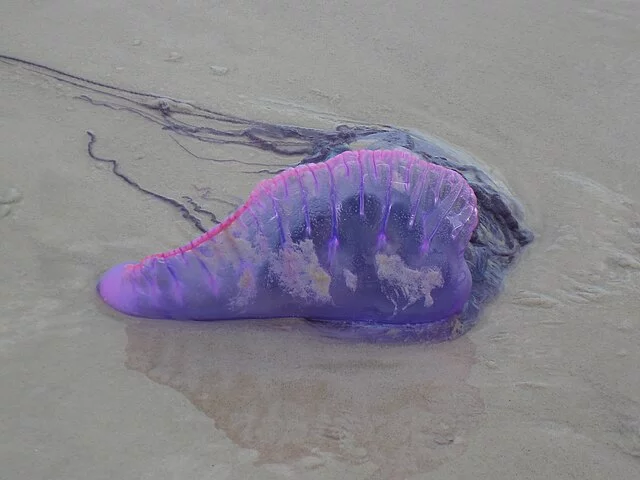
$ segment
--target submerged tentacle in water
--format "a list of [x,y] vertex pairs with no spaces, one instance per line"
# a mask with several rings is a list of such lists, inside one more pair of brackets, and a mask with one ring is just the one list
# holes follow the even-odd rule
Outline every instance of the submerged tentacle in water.
[[[274,163],[250,162],[236,158],[220,159],[196,154],[177,138],[215,145],[248,148],[307,164],[324,162],[344,151],[364,149],[375,150],[404,149],[418,155],[426,161],[458,172],[467,181],[477,198],[478,224],[464,252],[464,258],[471,274],[472,284],[470,296],[459,316],[459,321],[451,336],[463,333],[475,323],[483,305],[498,294],[509,266],[519,257],[523,247],[533,240],[533,235],[522,223],[522,212],[517,202],[506,188],[496,182],[469,158],[461,157],[452,149],[420,134],[384,125],[340,125],[331,130],[272,124],[217,112],[190,102],[151,93],[118,87],[87,79],[31,62],[8,56],[0,56],[3,61],[19,65],[84,91],[77,98],[95,105],[132,113],[158,126],[190,156],[208,162],[260,166],[269,165],[264,169],[246,173],[262,173],[275,174],[283,172],[282,166]],[[201,221],[218,222],[214,214],[199,205],[189,195],[183,194],[186,204],[147,189],[123,173],[115,160],[98,157],[93,150],[96,135],[90,133],[88,152],[93,159],[111,164],[113,173],[133,187],[175,208],[200,231],[207,231]],[[374,326],[364,328],[345,322],[341,327],[341,334],[375,338],[379,335]],[[404,339],[411,339],[410,333]]]

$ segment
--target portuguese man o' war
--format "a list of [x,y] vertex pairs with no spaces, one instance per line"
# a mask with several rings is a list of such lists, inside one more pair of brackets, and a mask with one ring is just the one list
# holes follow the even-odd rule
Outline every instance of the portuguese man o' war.
[[135,264],[118,265],[106,273],[99,283],[98,290],[105,302],[123,313],[144,317],[207,320],[242,318],[303,317],[361,326],[375,325],[389,330],[423,324],[433,329],[451,325],[469,298],[471,287],[471,274],[464,258],[464,251],[477,224],[476,195],[463,177],[455,171],[430,163],[411,153],[398,150],[360,150],[343,152],[325,162],[303,164],[259,183],[246,203],[221,224],[184,247],[148,257]]
[[[175,207],[204,234],[183,247],[147,257],[139,262],[120,264],[107,271],[98,283],[98,294],[113,308],[127,314],[145,317],[208,320],[251,318],[304,317],[329,335],[375,341],[439,341],[459,337],[476,323],[483,306],[498,294],[507,271],[534,236],[523,224],[521,207],[505,186],[491,178],[476,161],[435,140],[421,134],[389,126],[339,125],[334,131],[265,123],[224,114],[187,102],[92,81],[15,57],[0,56],[3,61],[19,65],[87,92],[75,98],[97,105],[131,113],[161,126],[184,151],[200,159],[175,138],[179,136],[206,143],[248,147],[285,157],[297,157],[301,163],[259,183],[246,202],[222,222],[187,196],[188,205],[145,188],[122,172],[117,161],[95,155],[96,134],[89,132],[88,153],[94,160],[111,164],[112,172],[135,188]],[[195,213],[207,213],[217,225],[207,231]],[[248,161],[232,159],[223,161],[256,166]]]

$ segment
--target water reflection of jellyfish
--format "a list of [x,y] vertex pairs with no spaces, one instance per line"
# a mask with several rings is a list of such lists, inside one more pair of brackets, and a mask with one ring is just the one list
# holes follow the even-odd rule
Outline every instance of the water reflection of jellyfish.
[[[467,381],[475,360],[475,347],[467,338],[436,344],[383,345],[366,343],[348,344],[309,334],[294,320],[215,322],[169,322],[140,319],[127,319],[127,366],[156,382],[181,392],[201,411],[211,418],[235,445],[254,451],[252,460],[267,470],[272,467],[285,478],[322,478],[403,479],[432,470],[457,458],[465,452],[485,411],[484,402],[477,388]],[[235,449],[228,452],[232,458],[239,454]]]

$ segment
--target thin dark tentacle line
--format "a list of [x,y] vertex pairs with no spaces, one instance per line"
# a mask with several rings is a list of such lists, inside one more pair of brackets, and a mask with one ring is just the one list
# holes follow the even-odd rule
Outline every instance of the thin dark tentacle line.
[[[6,55],[0,55],[1,60],[21,64],[38,73],[77,87],[130,102],[144,109],[160,111],[165,122],[156,117],[153,121],[161,123],[170,130],[202,141],[237,144],[271,151],[281,155],[293,156],[310,153],[308,147],[300,146],[292,151],[280,147],[295,146],[283,139],[296,138],[314,144],[321,138],[326,138],[327,132],[321,130],[299,127],[274,126],[264,122],[250,120],[225,114],[201,107],[189,102],[165,96],[118,87],[88,79],[37,63]],[[241,124],[250,127],[239,131],[223,131],[176,121],[173,117],[174,113],[182,115],[203,118],[229,124]],[[239,138],[246,137],[249,141],[222,141],[195,134],[199,132]],[[127,94],[161,101],[155,104],[129,98],[121,94]],[[187,106],[194,111],[179,110],[174,112],[168,101]],[[336,141],[347,139],[339,129],[334,136]],[[370,128],[372,133],[378,133],[386,129]],[[91,101],[87,95],[79,97],[83,100]],[[129,111],[141,114],[140,112],[128,107]],[[94,87],[100,87],[108,91],[102,91]],[[151,117],[144,115],[150,121]]]
[[172,136],[169,137],[182,149],[190,155],[197,159],[204,160],[212,161],[218,163],[238,163],[243,165],[252,166],[262,166],[266,167],[275,166],[279,166],[285,168],[291,165],[278,165],[256,162],[250,162],[234,159],[219,159],[210,157],[206,157],[198,155],[193,152],[185,146]]
[[215,224],[220,223],[213,212],[203,208],[198,204],[189,196],[183,194],[182,198],[186,200],[192,207],[195,212],[206,214],[210,219],[211,222]]
[[[98,156],[94,152],[94,146],[97,139],[96,135],[91,131],[86,131],[89,138],[87,146],[87,152],[92,159],[99,162],[110,164],[112,173],[136,189],[178,209],[184,218],[188,220],[200,231],[204,233],[208,230],[204,227],[199,219],[192,214],[185,205],[176,200],[162,195],[145,188],[122,172],[118,161]],[[212,212],[203,209],[190,198],[185,196],[189,203],[193,205],[195,211],[208,214],[214,223],[220,223]]]
[[[141,97],[168,100],[187,105],[208,114],[213,118],[219,116],[221,120],[230,123],[239,123],[252,124],[257,123],[242,118],[220,113],[201,107],[196,106],[188,102],[166,96],[119,87],[114,86],[82,77],[34,62],[16,57],[7,55],[0,54],[0,59],[7,63],[13,62],[25,66],[31,67],[38,73],[50,76],[57,79],[62,82],[68,83],[83,88],[92,89],[79,83],[73,83],[70,79],[76,80],[87,84],[123,93],[127,93]],[[114,97],[118,94],[93,89],[93,91],[105,94]],[[60,77],[54,76],[55,75],[60,75]]]
[[234,209],[234,210],[240,207],[243,202],[242,198],[239,202],[233,202],[217,197],[210,195],[209,193],[211,189],[208,187],[199,187],[192,183],[192,187],[200,194],[202,199],[208,200],[212,200],[219,203],[226,205]]
[[[308,148],[291,151],[277,148],[265,140],[253,134],[248,138],[254,142],[249,141],[220,139],[196,134],[200,131],[210,135],[238,138],[244,135],[248,137],[246,130],[238,131],[227,131],[195,126],[182,122],[178,123],[170,113],[161,112],[161,116],[155,115],[156,108],[139,102],[132,102],[143,108],[151,109],[154,113],[146,112],[138,108],[96,100],[85,94],[74,97],[97,106],[103,106],[115,110],[129,111],[161,126],[166,129],[183,136],[187,136],[207,143],[230,144],[267,149],[282,155],[296,155],[308,153]],[[282,146],[299,146],[300,142],[280,142]],[[251,163],[233,159],[227,161],[248,165]],[[128,101],[132,101],[121,96],[115,96]],[[71,81],[76,86],[84,87]],[[215,160],[221,162],[226,162],[226,160]],[[255,142],[260,142],[257,146]],[[177,113],[186,114],[181,112]]]

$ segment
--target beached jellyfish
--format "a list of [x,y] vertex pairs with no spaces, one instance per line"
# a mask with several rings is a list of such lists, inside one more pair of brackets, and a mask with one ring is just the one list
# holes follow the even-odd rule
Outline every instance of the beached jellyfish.
[[478,167],[460,164],[445,155],[437,145],[407,132],[391,130],[357,136],[353,142],[338,145],[326,144],[300,164],[258,184],[246,203],[219,225],[183,247],[148,257],[137,263],[118,265],[105,274],[97,287],[103,299],[114,308],[128,314],[146,317],[208,320],[242,318],[304,317],[314,320],[325,332],[379,341],[440,340],[455,337],[468,329],[476,320],[482,306],[498,292],[507,267],[532,237],[517,221],[517,207]]
[[[106,85],[15,58],[3,57],[86,91],[77,98],[99,106],[131,112],[162,127],[186,152],[195,155],[175,138],[179,136],[212,144],[248,147],[298,159],[299,164],[273,172],[273,177],[259,182],[247,201],[222,221],[185,195],[186,204],[144,188],[121,171],[116,161],[99,157],[94,151],[96,136],[91,131],[88,152],[94,160],[111,163],[113,173],[134,187],[176,207],[204,234],[186,245],[111,268],[99,280],[98,291],[105,302],[120,312],[141,317],[204,320],[289,317],[307,318],[329,335],[377,341],[437,341],[454,338],[468,330],[477,320],[483,306],[498,294],[507,270],[534,236],[522,223],[522,211],[506,187],[495,181],[472,159],[425,135],[387,126],[341,125],[330,131],[254,121],[212,111],[188,102]],[[208,214],[216,225],[207,231],[197,214]],[[226,160],[251,165],[241,159]]]

